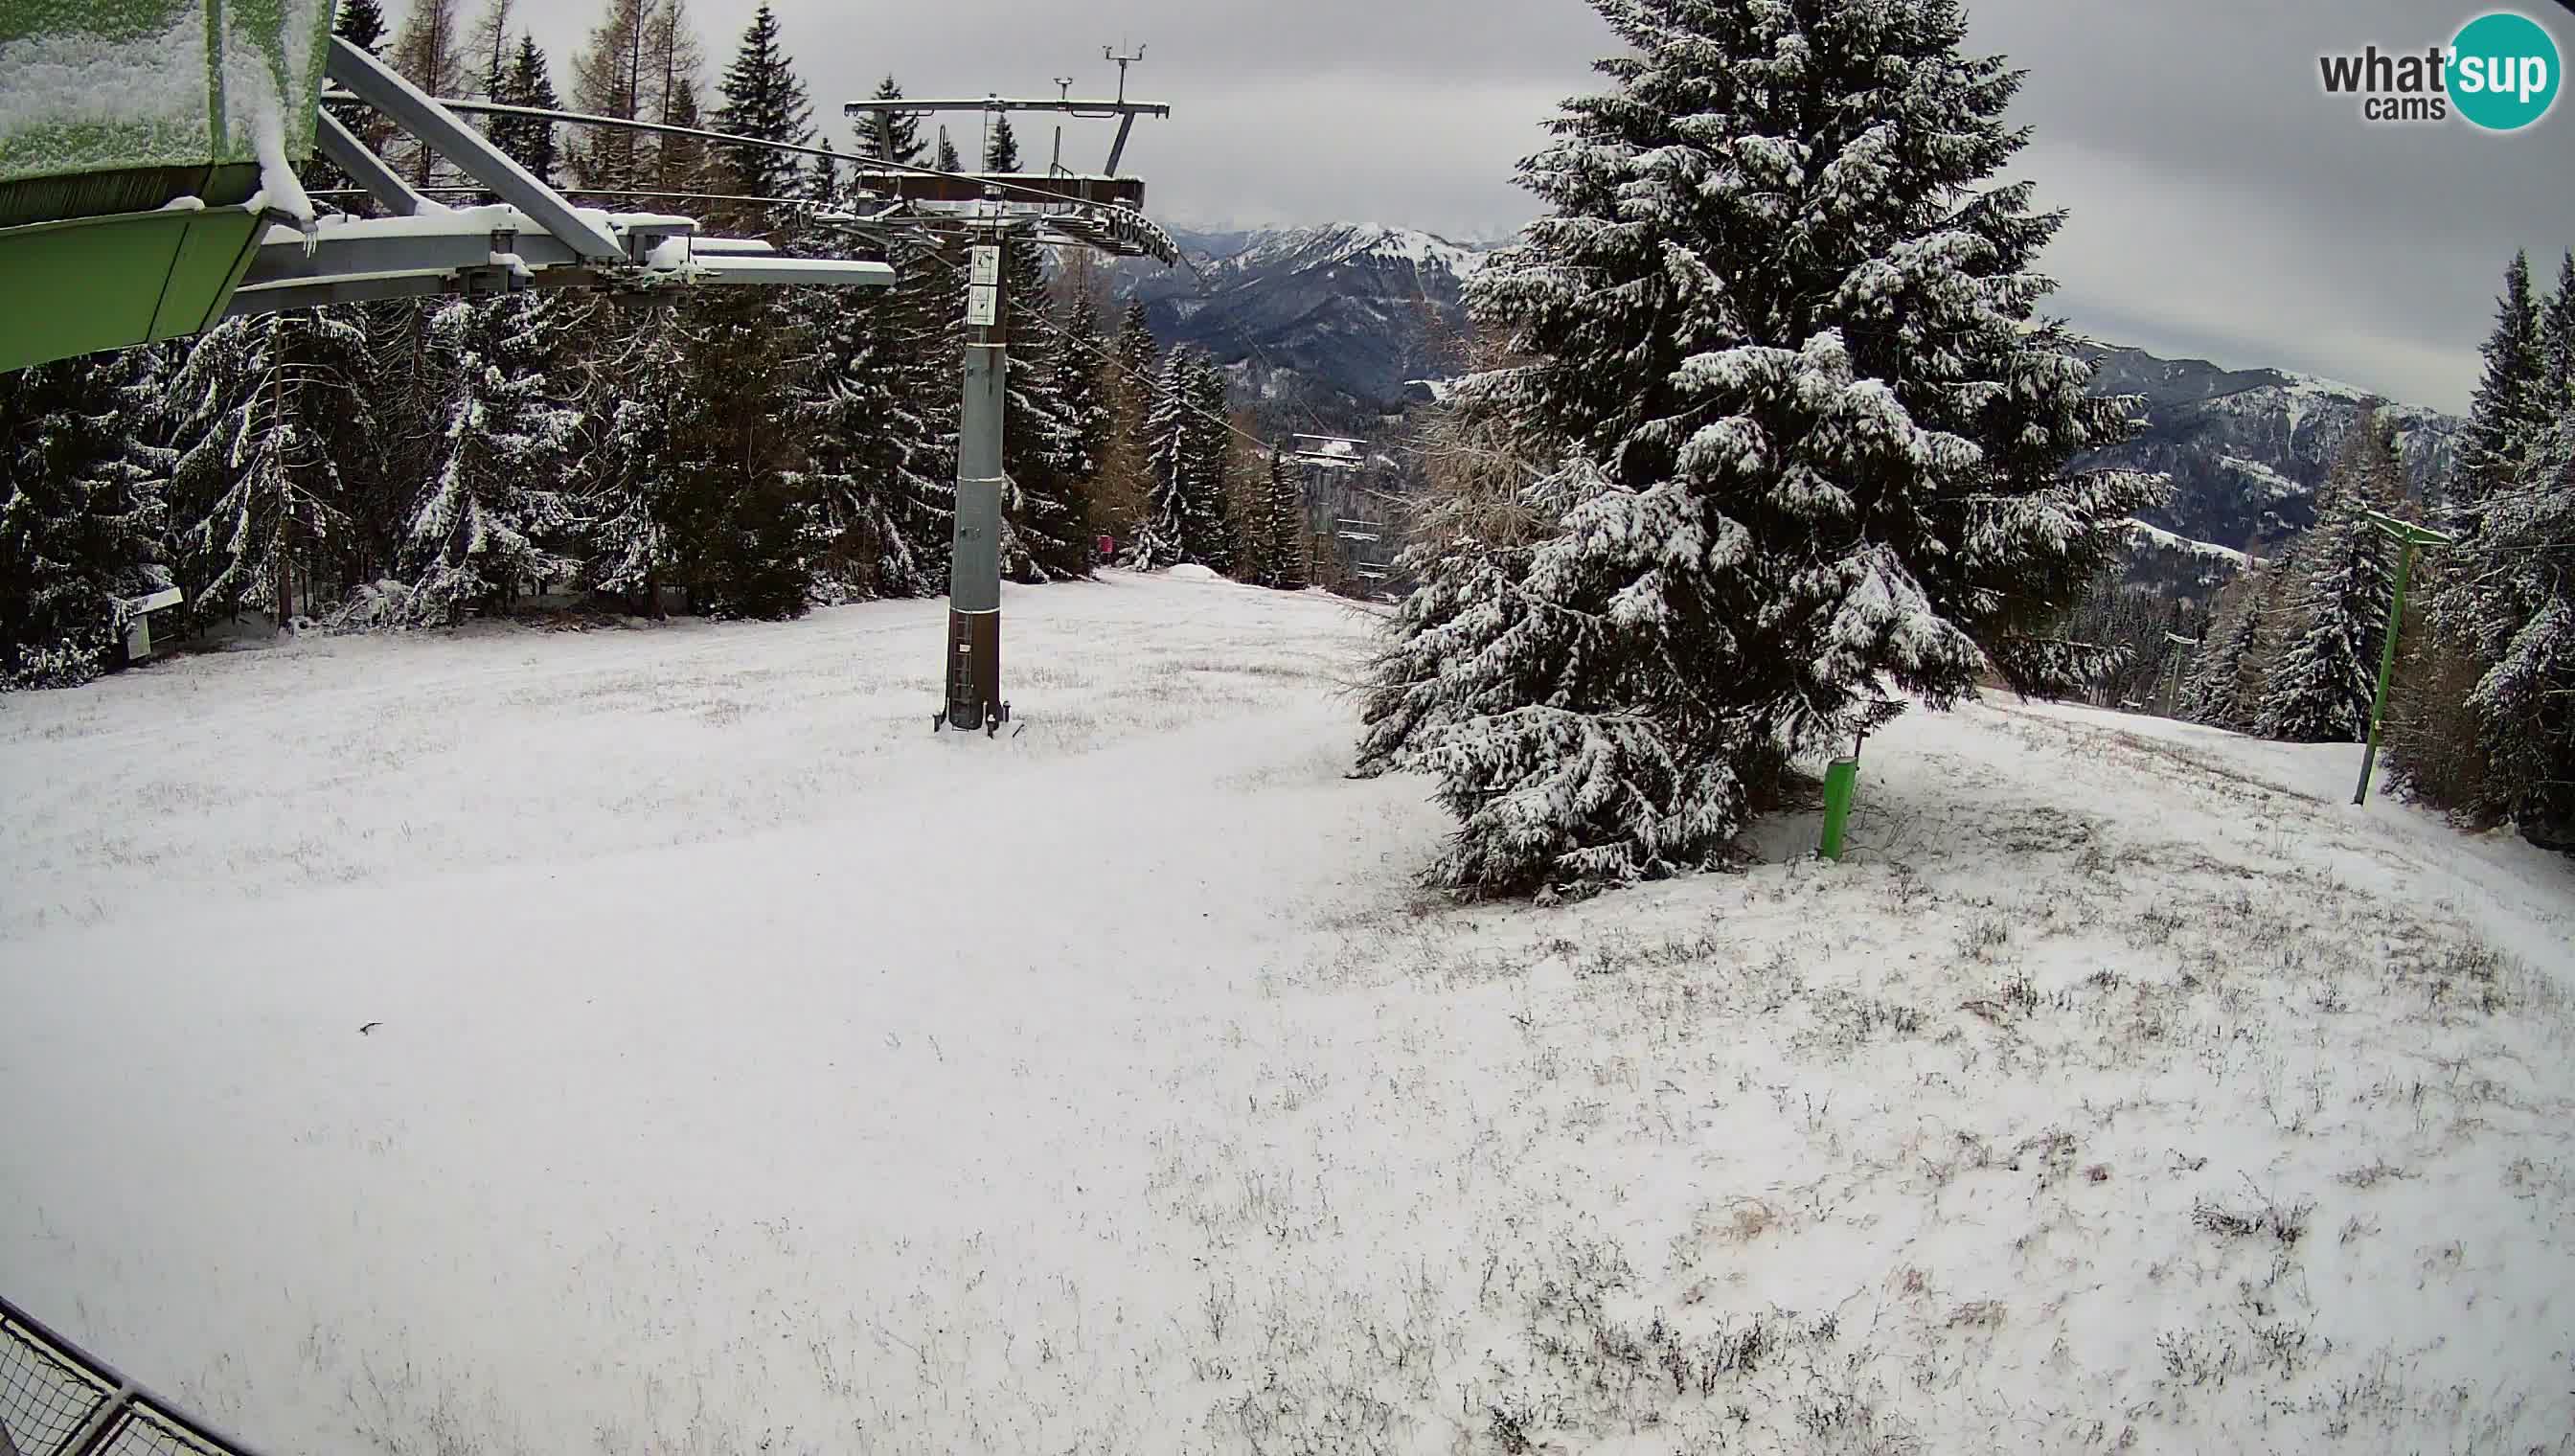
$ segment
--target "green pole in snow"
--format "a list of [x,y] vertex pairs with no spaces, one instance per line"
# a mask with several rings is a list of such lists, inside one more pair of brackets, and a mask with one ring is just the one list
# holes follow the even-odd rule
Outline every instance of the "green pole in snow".
[[2378,751],[2383,722],[2414,551],[2419,546],[2446,546],[2454,543],[2450,536],[2375,511],[2367,513],[2367,522],[2399,544],[2399,558],[2393,586],[2389,616],[2383,638],[2381,658],[2366,736],[2364,760],[2353,802],[2355,806],[2365,805]]
[[1820,847],[1822,858],[1837,861],[1842,857],[1847,816],[1855,793],[1857,762],[1855,757],[1835,758],[1829,765],[1825,779],[1825,816]]

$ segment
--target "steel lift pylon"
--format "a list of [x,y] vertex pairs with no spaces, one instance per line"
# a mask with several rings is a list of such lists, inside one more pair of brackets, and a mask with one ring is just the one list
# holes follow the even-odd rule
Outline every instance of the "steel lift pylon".
[[1006,397],[1011,322],[1003,266],[1005,248],[1016,236],[1059,247],[1084,247],[1116,257],[1150,256],[1170,265],[1180,258],[1177,245],[1141,213],[1144,182],[1116,174],[1137,116],[1169,117],[1170,106],[1126,99],[1124,76],[1129,57],[1121,61],[1120,95],[1114,100],[984,98],[974,101],[879,99],[847,103],[844,114],[872,123],[880,157],[892,156],[892,117],[950,112],[1050,112],[1078,118],[1117,118],[1121,125],[1103,174],[1079,175],[1057,170],[1038,178],[1004,177],[963,178],[880,171],[862,162],[860,186],[886,189],[897,212],[857,225],[882,232],[890,215],[919,216],[922,207],[952,201],[969,185],[982,194],[958,220],[968,240],[965,352],[948,627],[942,664],[943,702],[933,718],[934,731],[949,728],[995,735],[1013,715],[1002,687],[1001,542],[1009,483],[1004,463]]

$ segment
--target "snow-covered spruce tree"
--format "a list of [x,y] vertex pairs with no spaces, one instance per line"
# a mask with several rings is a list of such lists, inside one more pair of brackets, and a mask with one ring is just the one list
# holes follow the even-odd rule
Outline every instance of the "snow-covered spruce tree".
[[2551,426],[2527,452],[2519,475],[2483,501],[2480,535],[2463,550],[2475,578],[2462,619],[2456,623],[2489,648],[2490,666],[2469,696],[2489,763],[2489,808],[2520,823],[2526,834],[2552,846],[2575,847],[2575,565],[2570,565],[2570,543],[2575,543],[2575,399],[2562,403]]
[[1191,474],[1190,457],[1193,437],[1186,426],[1189,385],[1195,366],[1195,355],[1185,347],[1174,349],[1166,358],[1143,407],[1140,431],[1147,483],[1142,515],[1122,546],[1124,564],[1135,570],[1149,572],[1183,563],[1182,546],[1192,505],[1186,488]]
[[692,609],[715,616],[783,619],[800,615],[810,606],[816,553],[815,503],[798,487],[807,470],[804,438],[792,425],[802,366],[810,362],[807,321],[784,318],[778,299],[753,290],[711,290],[673,305],[692,319],[687,371],[698,398],[689,403],[677,453],[683,462],[665,519],[680,580],[690,589]]
[[1110,397],[1108,347],[1102,333],[1098,298],[1090,286],[1073,290],[1057,352],[1060,393],[1072,441],[1071,470],[1085,489],[1086,505],[1097,518],[1097,506],[1090,498],[1105,473],[1114,424]]
[[1553,208],[1469,285],[1477,325],[1528,363],[1472,377],[1460,391],[1561,439],[1564,453],[1527,497],[1552,534],[1531,549],[1430,559],[1366,694],[1360,767],[1426,769],[1462,827],[1429,875],[1459,889],[1496,893],[1661,874],[1713,862],[1778,781],[1788,753],[1843,744],[1901,713],[1909,694],[1936,709],[1971,694],[1987,669],[2025,693],[2067,692],[2099,670],[2102,654],[2042,635],[2123,541],[2123,522],[2154,490],[2134,473],[2065,474],[2069,459],[2127,435],[2126,403],[2091,398],[2068,332],[2033,315],[2048,283],[2027,270],[2062,216],[2029,212],[2028,186],[1989,181],[2026,141],[2002,119],[2020,78],[1998,59],[1966,58],[1956,0],[1594,0],[1630,52],[1600,64],[1612,89],[1568,105],[1554,145],[1521,166],[1522,183]]
[[[907,573],[918,585],[908,591],[929,596],[945,591],[953,531],[955,448],[960,389],[963,289],[952,268],[924,253],[886,259],[897,265],[898,281],[890,290],[841,290],[869,312],[866,328],[875,338],[872,355],[886,374],[885,398],[901,401],[910,418],[900,486],[878,498],[891,530],[886,568],[879,573],[880,590],[891,595]],[[856,156],[920,166],[928,155],[916,116],[891,118],[892,155],[872,118],[857,126]],[[873,94],[880,100],[902,99],[903,87],[889,74]]]
[[2245,698],[2247,659],[2256,649],[2258,621],[2256,614],[2264,589],[2262,569],[2256,564],[2220,590],[2213,607],[2210,627],[2195,656],[2184,688],[2183,715],[2196,723],[2239,730],[2251,729],[2260,705]]
[[165,527],[160,487],[170,462],[169,453],[146,444],[159,404],[163,364],[154,349],[140,348],[55,362],[0,375],[0,689],[78,686],[113,662],[124,620],[119,602],[171,584],[159,547]]
[[326,552],[339,555],[349,493],[337,456],[373,417],[373,404],[362,390],[367,365],[365,333],[355,315],[329,307],[231,319],[193,340],[169,391],[170,440],[178,453],[168,491],[179,577],[198,620],[248,609],[266,612],[282,628],[315,608]]
[[[1062,388],[1063,358],[1049,316],[1051,302],[1044,248],[1024,233],[1004,244],[1003,291],[1007,301],[1008,369],[1003,448],[1005,470],[1012,484],[1006,494],[1008,534],[1004,544],[1004,571],[1015,580],[1032,583],[1083,578],[1092,574],[1094,551],[1078,458],[1078,430]],[[996,118],[985,162],[987,172],[1016,173],[1022,158],[1007,116]]]
[[2540,405],[2542,413],[2556,413],[2575,406],[2575,250],[2563,255],[2557,287],[2539,316],[2538,327],[2541,374]]
[[475,608],[510,605],[522,587],[572,568],[557,549],[567,538],[574,515],[558,484],[582,416],[560,402],[552,372],[558,345],[546,300],[520,294],[492,301],[453,300],[440,307],[430,326],[431,346],[449,381],[430,476],[407,532],[408,581],[413,590],[405,617],[417,625],[453,624]]
[[1183,346],[1168,355],[1147,416],[1149,490],[1146,513],[1125,553],[1129,565],[1144,572],[1182,564],[1198,564],[1224,571],[1231,554],[1226,550],[1223,487],[1226,437],[1220,420],[1210,421],[1204,412],[1211,397],[1222,403],[1224,384],[1213,363],[1197,350]]
[[[2472,398],[2468,425],[2444,499],[2440,525],[2461,537],[2473,536],[2480,527],[2485,499],[2516,481],[2546,425],[2547,412],[2541,396],[2545,375],[2539,303],[2534,299],[2526,254],[2517,254],[2506,270],[2504,293],[2498,298],[2496,324],[2483,348],[2484,371]],[[2434,618],[2446,617],[2455,603],[2436,604]]]
[[602,359],[603,373],[611,382],[594,404],[596,440],[586,465],[587,488],[578,504],[583,579],[593,592],[625,601],[635,612],[660,617],[662,587],[671,584],[680,561],[672,527],[697,464],[686,453],[699,435],[695,424],[702,401],[689,365],[696,338],[677,304],[653,304],[640,309],[621,328],[620,348]]
[[1267,542],[1268,570],[1263,584],[1284,591],[1303,591],[1310,583],[1309,547],[1302,491],[1294,469],[1280,450],[1274,449],[1269,456],[1263,501]]
[[1233,472],[1235,435],[1228,422],[1229,382],[1223,368],[1211,357],[1201,353],[1191,385],[1191,408],[1185,421],[1195,436],[1192,494],[1196,502],[1192,517],[1202,524],[1199,536],[1184,543],[1189,558],[1229,577],[1238,573],[1244,557]]
[[914,396],[920,373],[903,349],[894,302],[876,290],[813,290],[811,354],[799,372],[795,401],[796,427],[805,438],[808,463],[800,487],[814,507],[821,548],[816,570],[848,592],[862,598],[924,596],[934,593],[945,563],[926,559],[924,552],[948,521],[953,501],[949,459],[940,447],[937,425]]
[[2534,296],[2525,257],[2509,265],[2463,447],[2441,500],[2440,523],[2461,539],[2425,562],[2424,616],[2432,638],[2421,653],[2408,653],[2392,696],[2398,742],[2391,746],[2392,765],[2418,793],[2483,821],[2530,812],[2545,820],[2561,816],[2530,796],[2523,780],[2534,773],[2547,785],[2549,749],[2529,734],[2563,730],[2562,700],[2547,695],[2555,650],[2546,605],[2555,594],[2553,559],[2562,553],[2546,537],[2552,517],[2562,519],[2558,461],[2568,450],[2563,417],[2575,413],[2575,309],[2564,296],[2575,284],[2575,259],[2562,272],[2558,297]]
[[2372,413],[2352,431],[2318,501],[2317,520],[2297,550],[2290,609],[2296,628],[2268,668],[2255,728],[2264,737],[2303,742],[2359,741],[2366,731],[2392,587],[2391,547],[2366,519],[2367,511],[2392,509],[2401,472],[2385,422]]

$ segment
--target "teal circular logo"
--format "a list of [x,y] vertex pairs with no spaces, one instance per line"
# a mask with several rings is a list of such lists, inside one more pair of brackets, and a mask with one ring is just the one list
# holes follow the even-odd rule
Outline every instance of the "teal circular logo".
[[2458,32],[2451,45],[2446,86],[2452,104],[2469,123],[2489,131],[2510,132],[2530,126],[2549,112],[2561,87],[2561,54],[2553,37],[2539,23],[2517,13],[2496,12],[2475,19]]

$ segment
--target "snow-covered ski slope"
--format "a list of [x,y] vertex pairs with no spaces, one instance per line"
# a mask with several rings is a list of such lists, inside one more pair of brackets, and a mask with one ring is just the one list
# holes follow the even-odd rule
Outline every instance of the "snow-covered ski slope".
[[1011,596],[1007,668],[1023,736],[933,736],[939,603],[848,607],[795,624],[340,640],[163,663],[83,691],[0,700],[0,1287],[140,1377],[279,1454],[340,1452],[2566,1451],[2575,1425],[2575,893],[2565,865],[2506,839],[2462,839],[2401,804],[2347,805],[2354,750],[2287,748],[2110,715],[1992,705],[1908,720],[1868,745],[1851,863],[1803,860],[1811,815],[1764,828],[1773,863],[1556,907],[1443,907],[1408,883],[1445,828],[1418,781],[1343,779],[1366,620],[1328,599],[1124,575]]

